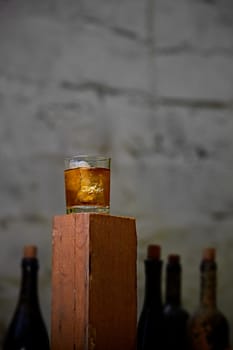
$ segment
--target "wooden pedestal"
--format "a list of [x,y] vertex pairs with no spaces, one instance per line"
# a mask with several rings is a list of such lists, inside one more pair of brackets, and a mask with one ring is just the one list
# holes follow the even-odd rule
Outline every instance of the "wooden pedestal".
[[134,218],[121,217],[103,214],[85,213],[55,216],[53,220],[52,251],[52,304],[51,327],[51,350],[136,350],[137,299],[136,278],[136,251],[137,243],[135,222]]

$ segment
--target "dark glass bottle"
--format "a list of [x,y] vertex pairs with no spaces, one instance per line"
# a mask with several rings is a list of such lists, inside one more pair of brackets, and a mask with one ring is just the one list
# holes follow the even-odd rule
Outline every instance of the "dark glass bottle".
[[145,289],[144,302],[141,313],[139,319],[137,331],[137,350],[158,350],[163,349],[163,308],[161,290],[162,265],[162,261],[160,258],[160,246],[156,245],[149,245],[147,251],[147,257],[144,262],[145,270]]
[[200,275],[201,279],[200,292],[200,304],[198,308],[191,317],[188,323],[188,330],[190,345],[190,349],[195,350],[225,350],[229,348],[229,326],[226,317],[217,309],[216,294],[216,285],[217,265],[215,259],[215,254],[216,252],[214,248],[208,248],[203,251],[203,255],[200,267]]
[[176,349],[183,350],[187,349],[187,322],[189,315],[187,311],[182,307],[181,300],[181,292],[182,268],[180,262],[180,256],[176,254],[169,254],[166,266],[165,287],[165,303],[163,313],[164,311],[164,330],[165,334],[164,339],[164,350]]
[[38,272],[39,266],[37,256],[37,246],[24,246],[24,254],[21,263],[22,272],[20,292],[18,302],[12,319],[7,330],[3,344],[3,350],[48,350],[50,347],[48,333],[41,313],[38,295]]

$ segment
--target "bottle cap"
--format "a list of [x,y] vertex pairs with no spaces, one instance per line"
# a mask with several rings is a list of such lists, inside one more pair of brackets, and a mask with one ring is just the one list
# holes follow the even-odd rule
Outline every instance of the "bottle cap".
[[169,254],[168,257],[168,263],[180,263],[180,255],[176,254]]
[[150,259],[160,259],[161,253],[161,247],[159,245],[155,245],[151,244],[152,245],[148,245],[147,252],[147,258]]
[[214,248],[205,248],[203,251],[203,260],[214,261],[215,261],[216,251],[216,249]]
[[23,252],[23,256],[26,258],[36,258],[37,256],[37,246],[33,245],[26,245],[28,246],[24,246]]

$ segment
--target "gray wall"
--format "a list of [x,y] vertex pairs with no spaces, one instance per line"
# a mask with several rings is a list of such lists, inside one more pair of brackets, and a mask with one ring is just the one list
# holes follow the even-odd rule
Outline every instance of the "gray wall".
[[40,273],[40,296],[43,313],[49,329],[50,324],[51,232],[52,216],[65,213],[63,174],[63,160],[66,155],[75,153],[106,154],[112,157],[112,172],[111,211],[113,215],[132,216],[136,218],[138,238],[138,310],[140,311],[144,290],[143,261],[148,243],[161,243],[163,260],[171,252],[181,253],[183,266],[183,303],[190,312],[197,306],[199,297],[199,265],[202,249],[210,245],[216,247],[219,268],[218,281],[218,304],[229,320],[232,333],[233,327],[232,292],[233,288],[233,164],[233,2],[229,0],[94,0],[20,0],[0,0],[0,159],[1,163],[0,182],[0,337],[11,317],[18,295],[20,270],[19,263],[23,244],[38,243],[41,264]]

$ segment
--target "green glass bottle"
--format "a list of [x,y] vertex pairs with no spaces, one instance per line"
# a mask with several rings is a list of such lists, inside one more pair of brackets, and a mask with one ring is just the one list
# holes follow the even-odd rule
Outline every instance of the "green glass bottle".
[[18,302],[12,319],[7,330],[3,344],[3,350],[49,350],[50,346],[48,333],[41,313],[38,294],[38,273],[39,265],[37,257],[37,246],[25,246],[23,257],[21,263],[22,272],[21,279],[21,285]]
[[144,260],[145,272],[145,290],[144,301],[141,313],[139,318],[137,332],[137,350],[164,350],[163,325],[163,309],[161,289],[162,265],[161,254],[161,250],[160,246],[156,245],[149,245],[148,247],[146,260]]
[[187,323],[189,316],[188,312],[182,307],[181,297],[182,273],[182,267],[180,261],[180,255],[176,254],[169,254],[167,261],[166,267],[165,286],[165,303],[163,311],[164,315],[164,350],[176,349],[183,350],[187,350]]

